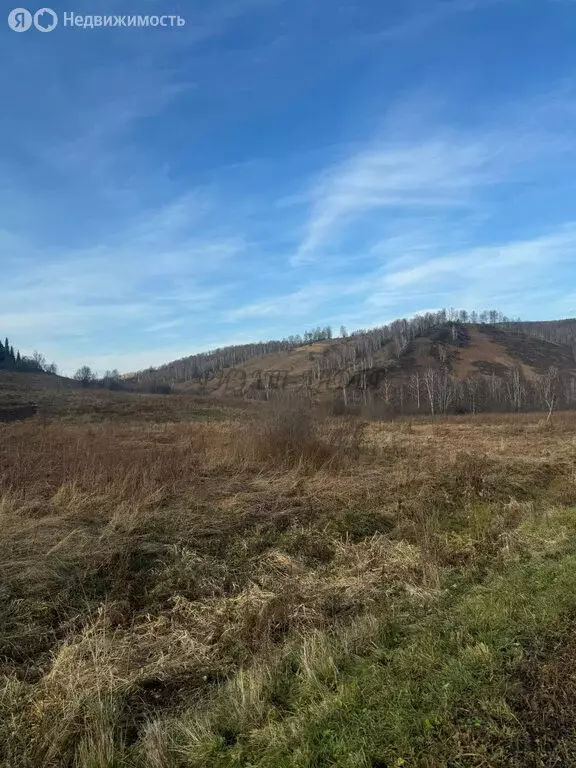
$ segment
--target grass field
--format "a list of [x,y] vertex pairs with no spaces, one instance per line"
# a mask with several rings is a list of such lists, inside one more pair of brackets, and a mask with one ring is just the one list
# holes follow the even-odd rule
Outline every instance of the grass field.
[[576,463],[576,413],[556,413],[548,424],[538,415],[457,417],[387,423],[321,416],[302,406],[259,405],[249,409],[198,399],[71,392],[29,421],[0,426],[0,765],[8,767],[68,766],[75,768],[309,767],[389,768],[399,766],[576,766]]

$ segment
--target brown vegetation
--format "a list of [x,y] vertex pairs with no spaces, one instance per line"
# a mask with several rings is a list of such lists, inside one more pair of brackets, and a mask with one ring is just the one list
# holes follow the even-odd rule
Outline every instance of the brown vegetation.
[[[104,767],[382,765],[512,765],[514,754],[544,765],[557,747],[541,739],[540,701],[558,682],[556,652],[531,654],[528,640],[522,666],[505,670],[527,694],[497,694],[520,721],[521,731],[476,734],[470,723],[477,716],[494,728],[494,715],[462,714],[462,701],[443,705],[441,726],[422,714],[427,742],[402,736],[415,716],[396,702],[397,731],[381,731],[372,722],[382,697],[352,703],[355,678],[374,681],[394,654],[408,628],[446,611],[455,584],[479,584],[509,565],[562,552],[575,525],[568,512],[576,505],[575,413],[556,413],[549,422],[531,415],[405,420],[389,423],[323,416],[302,403],[266,404],[246,410],[200,400],[90,392],[69,394],[64,419],[57,408],[27,422],[0,425],[0,764],[10,768],[44,766]],[[488,638],[472,642],[468,627],[462,636],[467,676],[495,657]],[[339,747],[329,734],[336,711],[351,742]],[[568,724],[562,725],[563,755],[573,755],[576,743]],[[561,618],[538,630],[553,638]],[[514,642],[522,645],[530,630],[513,629]],[[486,708],[496,694],[484,688],[478,695]],[[324,736],[309,731],[315,723]]]

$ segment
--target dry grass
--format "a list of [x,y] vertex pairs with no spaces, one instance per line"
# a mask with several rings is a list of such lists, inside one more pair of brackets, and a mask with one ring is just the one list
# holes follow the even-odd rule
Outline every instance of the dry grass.
[[[218,420],[205,402],[190,421],[191,403],[183,398],[162,423],[163,399],[143,398],[154,418],[116,419],[119,409],[128,415],[135,403],[106,394],[98,405],[99,420],[85,423],[86,402],[72,418],[46,418],[0,426],[0,762],[3,766],[91,766],[322,765],[310,742],[308,756],[260,763],[263,741],[288,744],[295,703],[320,723],[353,659],[373,654],[407,625],[437,611],[450,594],[451,584],[475,583],[510,563],[553,556],[571,541],[573,527],[567,511],[576,504],[575,416],[558,414],[546,430],[528,416],[363,424],[357,420],[321,418],[302,405],[256,408],[253,414],[220,407]],[[252,733],[256,751],[232,753]],[[372,765],[369,757],[359,757],[355,765]],[[524,712],[535,709],[527,698]]]
[[262,411],[258,419],[248,424],[238,442],[238,457],[260,464],[272,465],[280,469],[292,468],[311,471],[341,469],[358,459],[362,438],[363,425],[357,419],[335,420],[324,419],[320,422],[307,401],[281,400]]

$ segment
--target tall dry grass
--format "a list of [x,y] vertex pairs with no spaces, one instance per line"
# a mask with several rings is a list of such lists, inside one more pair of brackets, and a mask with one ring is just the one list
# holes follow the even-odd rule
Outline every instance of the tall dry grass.
[[250,419],[228,411],[221,420],[172,423],[66,423],[54,420],[0,426],[0,756],[4,766],[209,765],[209,748],[225,733],[230,740],[269,721],[272,709],[290,710],[290,676],[295,668],[307,692],[323,690],[350,654],[368,652],[377,642],[383,623],[427,612],[442,596],[447,575],[456,569],[479,575],[505,559],[536,550],[551,551],[569,535],[559,524],[547,538],[538,526],[557,510],[576,503],[574,453],[561,425],[544,433],[530,428],[534,422],[457,420],[387,425],[317,415],[309,406],[280,403],[259,409]]
[[361,449],[363,424],[356,419],[331,419],[321,416],[307,401],[286,399],[277,401],[261,413],[258,419],[248,424],[239,435],[236,457],[263,465],[312,471],[325,470],[337,470],[355,461],[358,457]]

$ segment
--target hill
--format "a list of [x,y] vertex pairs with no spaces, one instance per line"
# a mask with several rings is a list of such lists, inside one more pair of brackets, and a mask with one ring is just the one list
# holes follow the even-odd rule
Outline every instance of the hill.
[[472,322],[467,313],[442,312],[400,321],[384,327],[335,338],[325,333],[306,342],[272,342],[270,351],[263,345],[222,350],[187,358],[136,374],[129,382],[139,385],[162,382],[177,391],[218,396],[227,395],[269,399],[277,391],[300,392],[313,397],[341,399],[345,406],[378,404],[390,411],[431,411],[520,410],[559,405],[570,407],[576,403],[576,319],[532,324],[509,320],[496,313],[484,313],[494,322]]
[[20,371],[0,370],[0,392],[5,393],[12,391],[19,392],[32,391],[50,389],[48,390],[77,388],[80,386],[78,382],[62,376],[41,372],[28,372]]
[[46,405],[50,403],[50,409],[54,408],[55,401],[63,395],[79,388],[79,384],[71,379],[39,371],[31,372],[0,369],[0,423],[23,420],[34,416],[39,410],[43,413],[47,411]]

